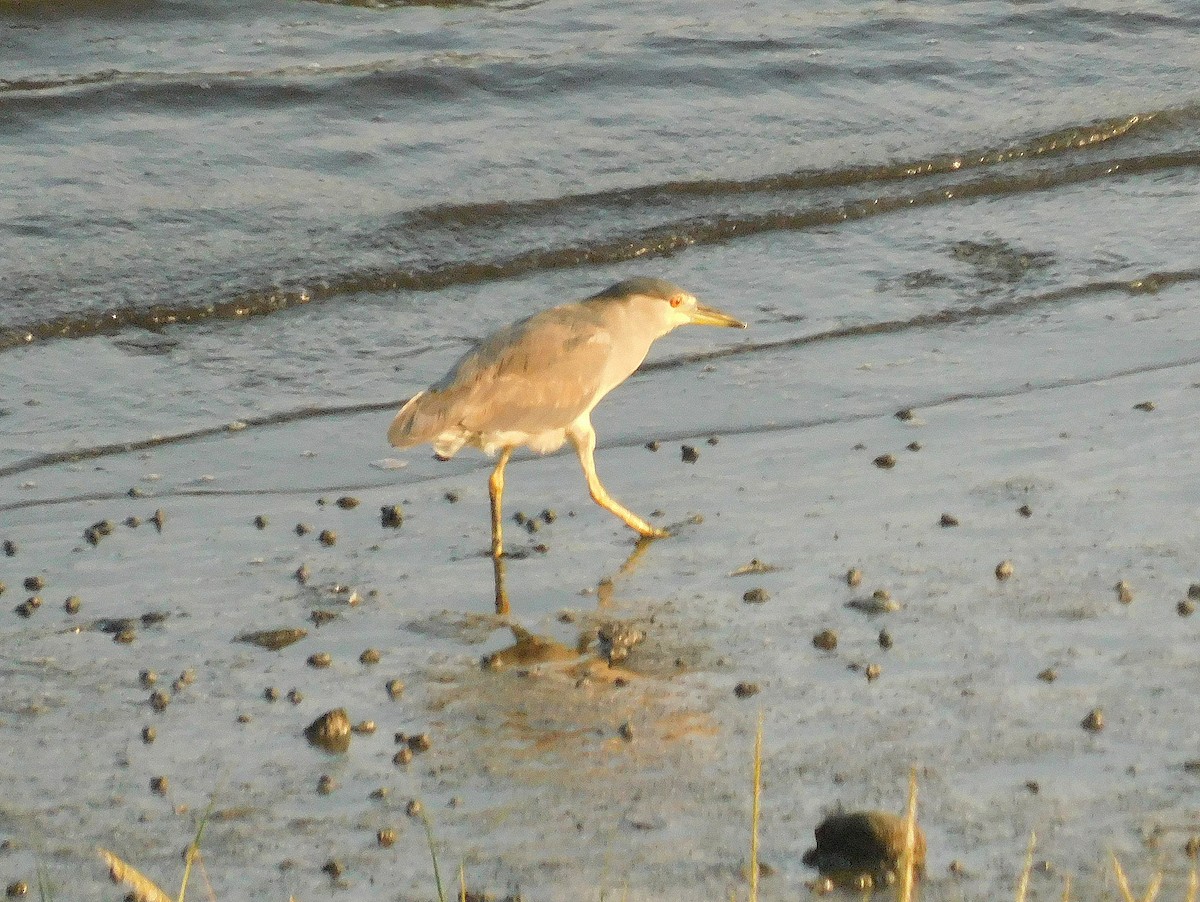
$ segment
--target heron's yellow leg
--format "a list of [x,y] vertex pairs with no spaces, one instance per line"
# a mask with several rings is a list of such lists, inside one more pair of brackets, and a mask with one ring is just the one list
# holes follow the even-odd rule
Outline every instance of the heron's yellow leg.
[[652,526],[611,497],[601,482],[595,468],[594,460],[595,434],[589,424],[587,429],[576,426],[568,433],[579,457],[592,500],[621,519],[625,524],[645,537],[661,538],[670,535],[667,531]]
[[489,478],[489,489],[491,505],[492,545],[492,556],[499,559],[503,554],[502,523],[502,499],[504,484],[504,470],[514,449],[510,446],[503,449],[500,454],[497,464]]

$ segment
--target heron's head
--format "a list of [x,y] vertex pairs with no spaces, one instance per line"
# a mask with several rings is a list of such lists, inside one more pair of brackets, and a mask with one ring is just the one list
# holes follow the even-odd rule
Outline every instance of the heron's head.
[[662,335],[681,325],[705,325],[738,328],[747,328],[745,323],[713,307],[700,303],[695,296],[676,285],[661,279],[640,277],[623,281],[594,296],[595,299],[608,299],[627,302]]

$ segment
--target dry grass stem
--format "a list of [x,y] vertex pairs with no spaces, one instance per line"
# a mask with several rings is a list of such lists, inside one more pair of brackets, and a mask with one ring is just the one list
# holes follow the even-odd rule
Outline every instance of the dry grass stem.
[[758,860],[758,839],[760,810],[763,726],[763,712],[760,708],[754,750],[752,796],[752,815],[750,845],[749,876],[749,902],[757,902],[759,869]]
[[1071,877],[1068,873],[1064,878],[1063,893],[1062,892],[1061,902],[1070,902],[1071,882]]
[[[1127,902],[1139,902],[1133,895],[1125,872],[1114,852],[1110,851],[1114,871],[1122,897]],[[1158,871],[1154,875],[1140,901],[1141,902],[1155,902],[1162,885],[1163,877],[1162,871]]]
[[1018,884],[1015,898],[1016,902],[1025,902],[1026,897],[1028,890],[1029,882],[1033,867],[1033,856],[1036,845],[1036,835],[1035,831],[1031,831],[1023,869]]
[[1185,902],[1196,902],[1197,898],[1198,889],[1200,889],[1200,876],[1195,868],[1190,871],[1187,894]]
[[915,882],[916,820],[918,788],[916,767],[911,767],[909,778],[909,793],[905,819],[905,836],[901,864],[901,880],[897,895],[899,902],[912,902]]
[[109,867],[110,876],[114,883],[123,884],[129,888],[134,902],[175,902],[151,880],[114,854],[104,849],[98,849],[99,854]]
[[465,863],[460,860],[459,877],[459,902],[466,902],[467,896],[467,892],[465,874]]

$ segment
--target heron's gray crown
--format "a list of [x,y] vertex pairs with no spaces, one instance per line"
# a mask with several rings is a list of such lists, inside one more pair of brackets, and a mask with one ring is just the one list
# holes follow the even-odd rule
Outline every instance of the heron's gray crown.
[[682,288],[665,280],[651,277],[634,277],[615,284],[592,296],[589,300],[602,299],[620,299],[638,295],[668,300],[674,296],[686,293]]

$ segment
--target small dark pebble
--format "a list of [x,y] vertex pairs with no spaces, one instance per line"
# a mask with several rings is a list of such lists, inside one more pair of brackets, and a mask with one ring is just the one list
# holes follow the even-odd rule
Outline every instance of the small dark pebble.
[[711,436],[707,439],[707,443],[711,446],[716,446],[720,440],[718,436]]
[[3,543],[4,554],[9,557],[15,556],[18,550],[17,544],[11,540],[5,540]]
[[1192,835],[1187,840],[1183,848],[1184,854],[1188,857],[1194,859],[1200,857],[1200,835]]
[[965,876],[966,872],[966,867],[960,860],[956,859],[951,861],[950,865],[948,867],[949,873],[957,877]]
[[395,765],[400,766],[409,764],[413,758],[413,753],[411,749],[406,746],[404,746],[395,753],[392,760]]
[[269,519],[264,515],[257,515],[253,521],[254,524],[257,529],[262,530],[266,528],[269,524]]
[[318,794],[325,795],[329,795],[336,788],[336,784],[333,778],[326,774],[322,774],[318,780],[317,787]]
[[538,543],[532,546],[533,551],[539,554],[547,554],[550,550],[550,546],[544,543]]
[[1050,683],[1055,681],[1058,676],[1057,670],[1053,668],[1047,668],[1038,673],[1037,678],[1044,682]]
[[832,630],[826,629],[813,636],[812,642],[813,646],[819,649],[828,651],[836,649],[838,640],[837,633]]
[[10,883],[6,887],[6,896],[10,898],[18,898],[27,895],[28,891],[28,884],[24,881],[15,881]]
[[144,670],[139,671],[139,682],[143,688],[152,688],[157,681],[158,677],[157,673],[151,670]]
[[120,644],[130,644],[134,642],[136,638],[136,631],[131,628],[124,628],[114,633],[113,638],[113,642]]
[[310,613],[309,618],[312,623],[318,627],[322,626],[338,618],[339,614],[336,612],[323,609],[313,609]]
[[524,525],[527,532],[531,534],[538,532],[540,529],[542,524],[537,519],[528,519]]
[[[903,818],[881,811],[862,811],[831,814],[815,830],[816,846],[805,853],[802,859],[807,866],[818,868],[822,875],[833,878],[840,884],[862,888],[875,882],[886,883],[896,876],[905,846],[906,823]],[[918,824],[913,852],[914,865],[918,875],[923,874],[926,854],[926,839]]]
[[912,409],[906,408],[897,411],[894,415],[896,419],[907,422],[914,419],[915,415]]
[[649,450],[653,452],[657,452],[660,447],[660,443],[657,441],[650,441],[645,444],[645,447]]
[[303,523],[297,523],[294,528],[295,532],[298,536],[303,536],[312,531],[311,525]]
[[887,629],[882,629],[879,634],[878,641],[879,646],[884,649],[889,649],[893,647],[893,638]]
[[461,496],[459,492],[454,490],[451,490],[444,493],[444,497],[447,502],[452,504],[456,503],[460,500]]
[[14,611],[20,616],[24,618],[31,617],[34,612],[41,606],[41,600],[39,596],[34,596],[15,606]]
[[294,576],[299,583],[306,584],[310,577],[311,573],[308,567],[302,564],[294,572]]
[[1018,507],[1017,511],[1022,517],[1027,518],[1031,517],[1033,513],[1032,508],[1027,504]]
[[881,674],[881,666],[875,663],[871,663],[866,666],[865,673],[868,682],[872,682],[879,678]]
[[414,799],[409,801],[406,807],[406,812],[409,817],[420,817],[423,813],[423,804],[418,800]]
[[304,734],[309,743],[332,753],[343,753],[349,749],[351,737],[351,728],[349,718],[344,708],[337,708],[326,712],[318,717],[305,728]]
[[1133,405],[1134,409],[1146,412],[1154,411],[1156,408],[1155,402],[1147,400]]
[[1191,583],[1188,588],[1187,597],[1194,600],[1200,600],[1200,583]]
[[1032,794],[1036,794],[1040,793],[1040,785],[1038,781],[1034,780],[1027,780],[1024,787]]
[[157,509],[150,519],[160,533],[161,532],[165,523],[165,512],[161,509]]
[[632,725],[626,720],[618,729],[618,733],[621,738],[627,742],[632,742],[634,738],[634,730]]
[[375,800],[381,800],[387,798],[390,794],[391,790],[387,787],[380,787],[370,792],[368,798]]
[[282,649],[306,637],[307,630],[300,628],[283,628],[279,629],[266,630],[240,634],[233,641],[244,642],[273,651]]
[[513,522],[520,526],[524,526],[529,519],[525,513],[521,511],[517,511],[512,516]]
[[553,523],[557,518],[557,513],[552,509],[544,509],[540,515],[542,521],[548,525]]
[[141,737],[144,744],[150,744],[154,742],[157,736],[157,732],[155,727],[151,725],[147,725],[142,728]]
[[749,698],[759,693],[760,689],[759,684],[752,682],[744,681],[736,684],[734,688],[734,693],[737,698],[742,699]]
[[84,531],[83,536],[87,542],[93,546],[97,546],[102,536],[94,527],[89,527]]
[[344,510],[350,510],[356,508],[360,503],[358,499],[352,496],[342,496],[337,499],[335,503],[340,508]]
[[69,614],[77,614],[81,608],[81,599],[77,596],[69,596],[64,602],[63,609]]
[[44,588],[46,584],[44,579],[40,576],[31,576],[25,578],[23,581],[24,590],[32,592],[37,592]]
[[1185,599],[1178,602],[1176,608],[1178,615],[1182,617],[1187,617],[1191,616],[1195,613],[1196,607],[1195,602],[1189,599]]
[[236,718],[236,722],[240,724],[249,724],[252,720],[252,715],[246,713],[242,713]]
[[194,670],[189,668],[181,672],[176,682],[176,683],[182,687],[188,686],[194,683],[196,678],[196,674]]
[[340,878],[345,871],[344,865],[339,861],[335,859],[329,859],[322,867],[322,871],[334,879]]
[[1013,564],[1010,560],[1006,560],[999,563],[995,568],[995,576],[997,580],[1002,581],[1008,580],[1013,574],[1014,570]]
[[320,507],[324,507],[328,505],[328,498],[322,497],[317,499],[316,504]]
[[375,664],[379,662],[381,658],[381,654],[379,650],[372,648],[368,648],[361,653],[359,657],[360,663],[367,665]]
[[699,452],[695,447],[688,445],[683,445],[681,448],[681,458],[684,463],[695,463],[699,458]]
[[124,523],[128,528],[138,528],[141,524],[141,518],[135,515],[131,515],[125,518]]
[[396,838],[396,831],[391,828],[381,828],[376,835],[377,844],[382,848],[389,848],[394,845]]
[[164,690],[156,690],[149,696],[149,703],[153,710],[160,712],[164,711],[171,701],[171,697],[169,693]]
[[1103,730],[1105,725],[1103,711],[1099,708],[1094,708],[1086,715],[1081,722],[1081,726],[1086,730],[1093,732],[1099,732]]
[[398,679],[394,679],[387,682],[385,685],[386,690],[392,699],[397,699],[404,693],[404,683]]
[[432,740],[428,733],[423,733],[407,737],[407,745],[415,752],[420,753],[429,750],[432,746]]
[[385,505],[380,507],[381,517],[381,525],[386,528],[399,528],[403,522],[403,513],[400,505]]
[[280,692],[277,688],[272,686],[265,689],[263,694],[265,699],[269,702],[274,702],[278,700],[280,696]]
[[861,569],[857,568],[850,568],[846,574],[846,581],[849,586],[856,587],[861,584],[863,576]]
[[97,522],[91,526],[102,536],[108,536],[112,534],[115,528],[112,522],[106,519]]
[[911,452],[917,452],[922,450],[923,446],[921,442],[917,441],[912,441],[905,447]]
[[292,704],[297,705],[303,701],[304,697],[303,693],[296,688],[293,688],[288,691],[287,698]]
[[321,531],[318,537],[318,541],[324,546],[329,547],[336,545],[337,539],[337,535],[335,531],[327,529]]
[[884,454],[876,457],[873,461],[874,465],[881,469],[892,469],[896,464],[896,458],[891,454]]
[[770,594],[763,588],[757,587],[746,591],[742,597],[743,602],[753,604],[759,604],[764,603],[770,599]]
[[312,654],[307,658],[306,663],[311,667],[319,669],[329,667],[332,663],[331,655],[327,652],[317,652]]
[[150,789],[154,792],[161,795],[165,795],[169,788],[169,782],[167,776],[156,776],[151,778],[150,783]]
[[940,518],[939,525],[946,528],[959,526],[959,521],[957,517],[949,513],[943,513]]
[[127,491],[127,496],[131,498],[139,498],[144,497],[146,493],[139,486],[132,486]]

